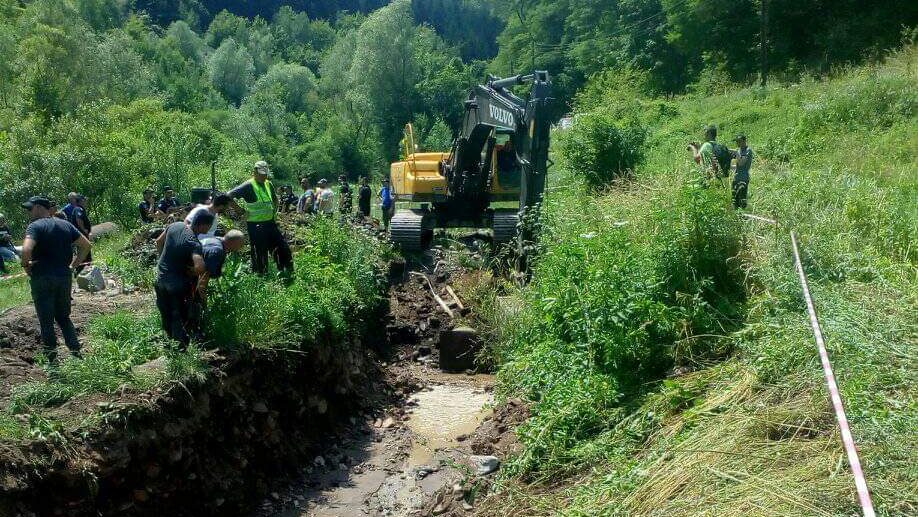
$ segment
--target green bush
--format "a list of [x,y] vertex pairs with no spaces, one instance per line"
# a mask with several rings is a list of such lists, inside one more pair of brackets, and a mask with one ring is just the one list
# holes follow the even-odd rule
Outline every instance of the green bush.
[[298,230],[296,240],[307,243],[295,256],[293,280],[288,286],[279,278],[262,278],[247,272],[241,256],[235,256],[225,267],[226,274],[213,285],[208,301],[207,338],[222,348],[229,349],[238,346],[250,346],[264,348],[299,348],[316,344],[327,338],[338,340],[364,329],[370,315],[379,307],[381,287],[376,262],[387,251],[377,240],[356,235],[352,228],[343,226],[333,219],[317,218],[308,226]]
[[603,110],[598,110],[578,117],[572,128],[561,134],[560,147],[561,156],[567,169],[581,177],[589,188],[598,189],[605,187],[618,178],[630,174],[643,158],[643,147],[647,131],[635,120],[620,120],[611,113]]
[[[500,374],[503,388],[535,401],[534,417],[523,430],[527,451],[514,467],[518,471],[546,471],[575,464],[576,448],[617,424],[626,413],[622,408],[675,365],[703,363],[723,355],[722,340],[705,338],[735,325],[744,295],[742,276],[734,259],[740,248],[741,223],[730,207],[726,190],[700,188],[685,175],[676,177],[684,186],[632,202],[623,201],[619,192],[584,200],[576,192],[554,197],[546,207],[543,246],[519,321],[515,322],[504,346],[509,350]],[[627,215],[627,224],[610,225],[607,215]]]

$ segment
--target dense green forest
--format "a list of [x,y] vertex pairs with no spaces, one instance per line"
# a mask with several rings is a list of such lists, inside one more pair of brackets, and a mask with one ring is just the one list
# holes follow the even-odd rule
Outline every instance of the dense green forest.
[[[16,203],[34,192],[58,198],[73,189],[89,195],[96,218],[132,223],[134,198],[143,187],[170,184],[184,194],[192,185],[208,185],[209,164],[216,160],[221,187],[245,176],[248,164],[261,157],[269,161],[280,178],[379,175],[397,154],[402,125],[414,120],[426,149],[446,148],[458,124],[465,91],[488,74],[507,75],[537,68],[549,69],[555,79],[557,116],[571,110],[576,93],[588,84],[635,83],[640,91],[657,95],[728,88],[733,82],[753,82],[759,66],[759,3],[750,1],[642,0],[599,1],[375,0],[326,1],[98,0],[0,0],[0,149],[0,207],[17,221]],[[772,76],[780,81],[829,72],[834,65],[868,59],[897,44],[918,17],[918,7],[912,2],[879,1],[870,3],[772,0],[767,28]]]

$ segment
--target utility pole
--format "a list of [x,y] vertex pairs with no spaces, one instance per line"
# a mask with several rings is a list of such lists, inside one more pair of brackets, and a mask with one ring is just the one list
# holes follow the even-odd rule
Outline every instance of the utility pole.
[[767,6],[768,0],[760,0],[760,86],[764,88],[766,86],[768,73],[768,11]]

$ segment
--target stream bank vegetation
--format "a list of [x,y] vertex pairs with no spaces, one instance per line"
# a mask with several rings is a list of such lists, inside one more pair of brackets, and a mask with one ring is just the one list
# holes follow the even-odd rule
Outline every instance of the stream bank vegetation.
[[[501,394],[530,399],[534,417],[517,431],[526,450],[507,465],[498,495],[483,504],[483,515],[834,515],[859,513],[854,485],[840,440],[792,260],[788,230],[793,227],[801,237],[802,257],[862,462],[880,515],[909,515],[918,511],[916,449],[911,445],[918,422],[915,387],[918,364],[910,348],[918,338],[918,251],[913,247],[918,233],[918,96],[918,48],[909,44],[878,64],[840,71],[829,78],[767,88],[736,86],[717,96],[694,94],[669,99],[649,98],[626,88],[606,89],[602,82],[623,83],[604,75],[585,88],[580,104],[602,113],[625,113],[647,133],[632,181],[614,181],[600,192],[567,161],[601,149],[567,153],[565,143],[582,142],[600,116],[584,114],[561,140],[562,172],[555,174],[545,205],[545,230],[532,284],[520,292],[523,309],[510,324],[503,323],[502,340],[489,355],[500,359]],[[752,171],[749,212],[777,218],[778,228],[742,218],[730,207],[727,189],[701,187],[685,147],[708,122],[720,125],[722,142],[743,131],[757,155]]]

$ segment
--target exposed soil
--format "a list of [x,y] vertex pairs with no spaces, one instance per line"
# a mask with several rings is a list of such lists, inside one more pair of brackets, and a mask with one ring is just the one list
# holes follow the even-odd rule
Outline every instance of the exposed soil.
[[[0,317],[0,407],[7,407],[12,387],[29,381],[46,379],[46,371],[35,363],[35,357],[41,349],[39,326],[33,304],[28,304],[10,309]],[[150,293],[123,293],[119,287],[113,284],[108,290],[97,293],[90,293],[74,288],[72,313],[71,317],[78,333],[81,338],[87,322],[96,315],[126,310],[147,312],[154,306]],[[55,326],[59,344],[59,354],[63,357],[68,353],[63,345],[60,329]]]
[[414,264],[408,272],[395,265],[395,281],[390,291],[390,321],[387,328],[392,354],[389,362],[382,364],[387,384],[395,396],[389,404],[353,419],[350,426],[308,464],[302,467],[298,476],[274,489],[254,513],[254,517],[464,515],[474,513],[474,496],[489,483],[489,476],[476,476],[472,455],[495,455],[501,458],[518,451],[518,444],[513,429],[529,416],[528,407],[520,401],[512,400],[491,412],[493,376],[470,371],[465,373],[444,373],[438,369],[440,333],[449,331],[461,315],[474,308],[456,309],[451,317],[433,297],[432,290],[446,297],[445,285],[454,284],[464,275],[475,274],[444,260],[442,251],[432,250],[425,265]]

